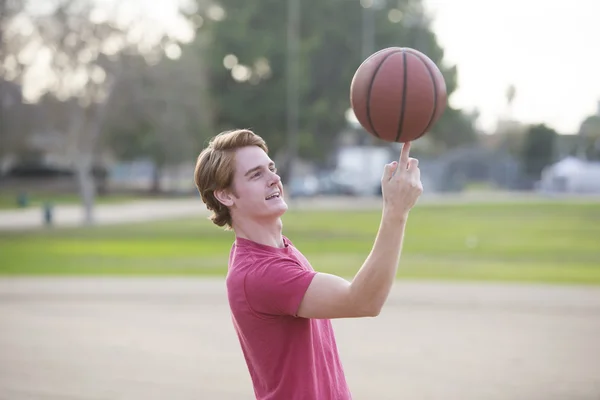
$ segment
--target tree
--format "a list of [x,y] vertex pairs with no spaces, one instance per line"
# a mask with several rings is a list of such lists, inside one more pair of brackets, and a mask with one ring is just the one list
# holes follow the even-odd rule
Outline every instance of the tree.
[[478,116],[478,112],[469,113],[454,108],[449,105],[436,126],[432,129],[431,136],[438,149],[438,153],[467,144],[471,144],[478,141],[475,125]]
[[544,168],[553,162],[555,146],[558,134],[556,131],[543,124],[539,124],[530,127],[527,131],[521,154],[521,160],[526,176],[531,179],[537,180],[541,177],[541,173]]
[[181,57],[165,58],[155,65],[147,65],[138,57],[136,72],[125,84],[116,89],[115,101],[109,107],[107,122],[107,134],[105,142],[117,157],[123,160],[132,160],[143,157],[150,158],[156,165],[151,191],[161,192],[160,184],[161,172],[166,166],[179,164],[183,161],[193,159],[196,155],[201,142],[208,137],[209,116],[204,103],[205,80],[202,73],[202,67],[197,53],[187,52]]
[[[323,160],[332,149],[339,132],[346,126],[345,113],[350,106],[349,89],[352,76],[364,58],[363,13],[372,12],[374,33],[370,52],[389,46],[406,46],[422,50],[439,66],[445,77],[450,95],[456,88],[456,68],[445,65],[443,52],[430,28],[430,23],[421,8],[420,0],[412,0],[379,2],[376,8],[364,11],[360,1],[331,0],[311,2],[301,2],[299,34],[300,38],[297,86],[299,101],[299,150],[301,155]],[[286,129],[286,101],[287,13],[288,1],[274,0],[258,0],[250,2],[240,2],[236,0],[220,0],[208,4],[198,1],[197,12],[189,17],[198,23],[196,49],[206,57],[209,90],[216,130],[241,127],[252,128],[267,140],[272,150],[277,151],[287,146]],[[451,146],[474,137],[472,125],[459,111],[449,108],[430,136]],[[469,132],[466,139],[462,132]]]
[[[48,12],[40,13],[23,8],[18,15],[22,27],[30,31],[19,44],[11,49],[11,54],[23,67],[13,79],[36,89],[38,96],[30,95],[30,101],[38,99],[46,93],[57,99],[55,112],[45,114],[58,125],[59,131],[63,133],[63,142],[67,149],[76,175],[84,208],[84,223],[93,223],[93,213],[96,191],[91,173],[106,119],[107,107],[114,99],[115,89],[135,73],[127,63],[129,55],[143,54],[149,62],[157,58],[163,52],[162,47],[168,39],[152,43],[143,40],[132,33],[133,28],[140,28],[134,24],[124,29],[101,15],[91,0],[56,0]],[[40,69],[44,70],[44,79],[31,80]]]
[[23,102],[20,77],[24,68],[23,62],[19,59],[17,50],[26,40],[27,32],[17,29],[19,22],[19,16],[28,4],[26,0],[0,0],[0,160],[4,156],[19,151],[24,147],[25,137],[24,133],[29,127],[26,115],[28,108]]
[[510,85],[509,85],[506,92],[507,108],[509,108],[510,109],[513,103],[516,96],[516,87],[512,84]]
[[586,118],[582,123],[579,132],[579,145],[580,153],[587,159],[596,161],[600,160],[600,115],[594,115]]

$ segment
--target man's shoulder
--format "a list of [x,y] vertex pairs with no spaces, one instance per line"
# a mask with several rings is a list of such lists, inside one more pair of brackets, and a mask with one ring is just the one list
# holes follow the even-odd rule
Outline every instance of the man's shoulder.
[[293,268],[302,267],[302,263],[297,260],[296,257],[292,257],[283,255],[274,255],[248,254],[241,257],[234,258],[230,264],[229,268],[229,272],[236,275],[252,276],[257,277],[276,274],[283,273],[289,268]]
[[277,263],[277,258],[267,254],[260,254],[249,249],[239,249],[240,251],[232,252],[229,262],[228,273],[228,277],[238,279],[253,274],[266,268],[269,266]]
[[296,255],[286,254],[274,254],[255,252],[250,251],[242,254],[238,254],[231,259],[228,272],[228,279],[234,284],[242,284],[245,286],[261,286],[269,282],[277,282],[301,271],[306,270],[306,266],[298,259]]

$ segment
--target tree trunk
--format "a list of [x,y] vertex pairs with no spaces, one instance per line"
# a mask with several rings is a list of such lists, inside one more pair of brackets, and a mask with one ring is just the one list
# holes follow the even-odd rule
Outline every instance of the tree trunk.
[[84,216],[82,221],[84,225],[92,225],[94,222],[94,212],[95,186],[92,174],[92,155],[91,146],[89,146],[89,137],[86,137],[85,130],[89,127],[86,123],[86,110],[80,110],[76,103],[72,103],[71,108],[69,128],[67,140],[71,148],[71,157],[75,171],[79,192],[83,207]]
[[84,215],[83,223],[86,225],[93,225],[95,221],[94,218],[94,205],[96,192],[94,180],[92,173],[92,168],[91,157],[79,154],[75,158],[75,171],[83,207]]
[[161,191],[161,178],[162,174],[161,172],[162,168],[158,165],[155,165],[154,168],[152,179],[151,193],[154,194],[159,194]]
[[84,218],[83,222],[86,226],[94,224],[94,209],[96,193],[95,179],[92,173],[94,154],[94,150],[102,131],[102,124],[104,120],[108,103],[112,100],[115,86],[119,77],[118,75],[108,87],[107,85],[107,97],[103,102],[85,109],[80,108],[76,102],[72,103],[68,141],[74,143],[72,150],[72,158],[74,162],[75,172],[84,211]]

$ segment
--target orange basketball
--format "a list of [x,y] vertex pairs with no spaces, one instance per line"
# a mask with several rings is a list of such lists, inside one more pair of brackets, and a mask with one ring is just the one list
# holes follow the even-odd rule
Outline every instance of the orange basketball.
[[446,108],[447,100],[446,84],[441,71],[431,59],[419,51],[404,47],[390,47],[374,53],[361,64],[355,73],[351,83],[350,92],[351,106],[358,120],[367,132],[384,141],[402,143],[416,140],[429,131],[440,118]]

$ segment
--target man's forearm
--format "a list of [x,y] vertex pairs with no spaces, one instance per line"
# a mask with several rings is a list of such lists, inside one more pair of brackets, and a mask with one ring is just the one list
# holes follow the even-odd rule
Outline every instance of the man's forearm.
[[372,250],[363,265],[355,276],[351,284],[353,296],[357,304],[368,309],[370,314],[378,315],[388,296],[395,279],[401,252],[407,218],[387,218],[384,211],[382,219]]

